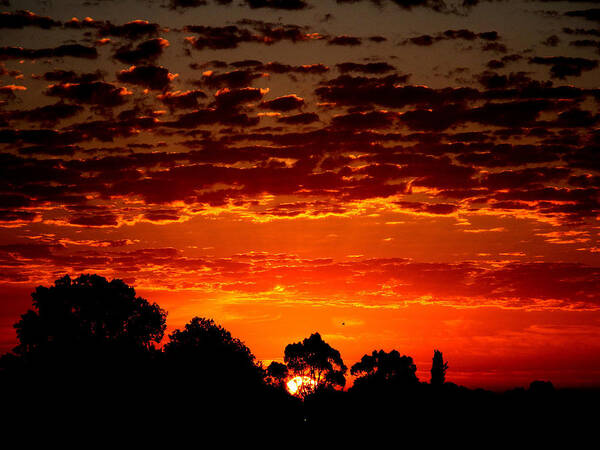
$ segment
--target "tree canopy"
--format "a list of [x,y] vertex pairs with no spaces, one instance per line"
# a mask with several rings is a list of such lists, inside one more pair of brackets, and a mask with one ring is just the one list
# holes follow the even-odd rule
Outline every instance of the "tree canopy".
[[300,342],[287,345],[284,352],[284,360],[290,372],[296,376],[307,377],[314,381],[314,385],[310,384],[305,384],[302,394],[307,395],[310,391],[322,388],[327,388],[343,387],[346,381],[345,376],[347,369],[340,355],[339,351],[333,348],[323,340],[319,333],[314,333],[309,337]]
[[272,384],[282,387],[289,373],[288,369],[286,365],[278,362],[274,361],[269,364],[266,371],[269,382]]
[[386,382],[398,385],[413,385],[419,382],[416,373],[416,367],[411,356],[400,355],[397,350],[393,350],[388,353],[382,350],[377,351],[373,351],[371,355],[364,355],[361,360],[351,367],[351,374],[359,376],[354,384],[377,383],[382,383]]
[[[33,306],[15,325],[19,341],[13,352],[0,357],[0,396],[7,411],[17,418],[26,418],[23,433],[31,431],[31,418],[40,418],[45,436],[67,426],[81,433],[82,438],[116,429],[115,424],[124,426],[121,431],[145,429],[145,436],[155,437],[155,415],[197,439],[199,427],[227,426],[233,431],[242,424],[274,430],[289,427],[292,433],[361,427],[375,431],[386,429],[397,430],[399,424],[410,430],[423,418],[428,429],[456,418],[452,426],[463,426],[469,413],[468,426],[494,423],[488,418],[495,413],[498,420],[521,412],[520,423],[533,419],[546,428],[548,413],[572,412],[574,404],[589,396],[573,397],[555,389],[550,381],[534,381],[527,390],[519,388],[501,395],[480,389],[471,390],[444,380],[448,367],[440,350],[434,350],[431,383],[419,383],[413,359],[398,352],[377,350],[365,355],[351,367],[350,374],[357,376],[352,389],[344,390],[347,369],[338,351],[325,342],[318,332],[285,347],[284,363],[272,362],[265,371],[245,344],[211,319],[195,317],[181,329],[172,332],[168,343],[162,349],[153,348],[164,336],[166,312],[136,295],[134,289],[120,280],[109,281],[98,275],[82,275],[74,280],[68,277],[58,279],[50,288],[38,287],[33,294]],[[297,376],[298,396],[289,395],[284,383]],[[454,412],[448,416],[446,405],[451,405]]]
[[169,364],[174,365],[176,369],[182,369],[197,377],[206,378],[219,378],[236,379],[243,383],[256,381],[264,379],[264,371],[261,366],[256,363],[255,357],[247,346],[241,341],[231,335],[229,331],[218,325],[211,319],[195,317],[181,330],[176,330],[168,336],[170,340],[164,347],[164,353]]
[[56,353],[68,354],[75,351],[80,351],[86,354],[105,351],[109,347],[113,349],[148,350],[163,338],[166,325],[166,313],[156,304],[136,296],[134,288],[117,279],[110,281],[99,275],[82,275],[72,280],[68,275],[57,280],[50,288],[40,286],[32,293],[33,309],[28,310],[15,325],[18,342],[12,353],[23,360],[32,361],[39,360],[41,356],[56,355]]

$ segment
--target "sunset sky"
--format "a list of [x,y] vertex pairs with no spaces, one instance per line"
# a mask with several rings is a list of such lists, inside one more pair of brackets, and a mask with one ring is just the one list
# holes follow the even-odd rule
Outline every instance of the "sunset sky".
[[284,347],[317,331],[351,365],[373,349],[396,350],[414,358],[421,381],[427,381],[434,348],[442,351],[450,367],[447,380],[471,387],[501,388],[526,385],[534,379],[552,380],[556,386],[600,386],[600,1],[542,0],[512,1],[457,0],[1,0],[0,27],[0,354],[10,350],[17,341],[12,325],[31,304],[31,290],[68,274],[94,273],[126,281],[142,296],[168,310],[168,331],[181,327],[194,316],[211,317],[247,344],[260,361],[282,360]]

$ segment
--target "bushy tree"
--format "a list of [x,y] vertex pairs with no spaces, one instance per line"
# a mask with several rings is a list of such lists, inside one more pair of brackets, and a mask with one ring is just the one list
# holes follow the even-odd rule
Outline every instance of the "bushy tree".
[[164,347],[164,353],[168,364],[173,366],[174,370],[181,370],[191,376],[196,377],[200,380],[210,380],[213,384],[217,380],[234,382],[242,384],[251,383],[263,380],[265,374],[261,366],[257,364],[254,356],[244,343],[231,335],[229,331],[218,325],[211,319],[195,317],[181,330],[176,330],[169,336],[170,340]]
[[286,365],[273,360],[267,368],[266,372],[267,376],[269,382],[274,385],[280,387],[284,388],[285,381],[288,376],[289,371]]
[[354,384],[377,384],[388,383],[397,385],[408,386],[419,383],[416,374],[416,366],[410,356],[401,355],[398,351],[394,350],[387,352],[380,350],[378,351],[373,351],[371,355],[364,355],[361,360],[351,367],[351,374],[358,377]]
[[106,278],[96,275],[82,275],[72,280],[68,275],[55,281],[54,285],[48,288],[40,286],[32,293],[33,309],[28,310],[14,326],[17,333],[18,344],[4,361],[19,362],[23,364],[48,362],[55,364],[69,360],[73,361],[90,360],[117,352],[121,354],[126,353],[148,351],[163,338],[166,325],[166,314],[158,305],[136,296],[135,290],[122,281],[115,279],[109,282]]
[[333,348],[323,340],[319,333],[315,333],[301,342],[299,342],[287,345],[284,352],[284,360],[288,369],[294,376],[307,377],[314,381],[314,384],[303,384],[300,394],[304,396],[320,388],[343,388],[346,382],[345,377],[347,370],[340,355],[339,351]]

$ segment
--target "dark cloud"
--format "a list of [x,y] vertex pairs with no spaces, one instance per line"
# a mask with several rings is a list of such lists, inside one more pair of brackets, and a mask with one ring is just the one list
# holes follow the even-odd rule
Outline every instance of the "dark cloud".
[[166,92],[158,96],[159,99],[172,110],[181,109],[190,109],[199,108],[198,99],[203,99],[207,97],[205,93],[199,90],[193,90],[187,91]]
[[412,130],[442,131],[455,126],[460,123],[466,120],[464,107],[454,105],[447,105],[434,109],[417,109],[408,111],[403,114],[400,119],[405,125]]
[[132,66],[117,73],[117,80],[127,83],[141,86],[149,89],[162,91],[168,88],[175,75],[171,74],[167,69],[161,66],[149,65],[143,66]]
[[218,91],[215,95],[215,102],[218,108],[223,110],[234,109],[245,103],[257,102],[261,100],[265,92],[261,89],[246,87],[247,88],[231,89],[226,88]]
[[600,30],[596,29],[574,29],[567,27],[566,27],[562,29],[562,32],[569,35],[578,35],[591,36],[600,37]]
[[172,128],[193,129],[199,126],[219,124],[229,126],[248,127],[257,125],[259,122],[259,117],[251,117],[244,113],[234,110],[228,110],[221,108],[207,108],[184,114],[178,116],[176,120],[171,122],[165,122],[164,125]]
[[289,111],[303,107],[305,103],[304,99],[303,99],[293,94],[276,98],[276,99],[261,102],[259,106],[262,108],[277,111],[285,112]]
[[117,50],[113,56],[116,59],[122,62],[129,64],[150,63],[155,61],[163,52],[164,49],[170,45],[168,40],[161,38],[150,39],[139,44],[134,48],[129,45],[121,47]]
[[320,40],[325,38],[318,33],[309,33],[310,29],[308,27],[304,27],[293,24],[271,23],[262,21],[250,20],[246,19],[237,23],[243,24],[247,24],[253,27],[256,32],[258,32],[257,41],[269,45],[282,41],[289,41],[294,43],[313,40]]
[[509,49],[504,44],[497,42],[490,42],[483,44],[481,47],[481,51],[486,52],[506,53]]
[[551,111],[555,109],[555,103],[545,100],[526,100],[524,101],[518,101],[499,103],[488,103],[483,106],[471,109],[467,114],[467,119],[471,121],[483,124],[509,127],[532,126],[542,111]]
[[93,227],[114,226],[118,225],[118,219],[116,215],[112,214],[91,214],[87,215],[83,215],[74,217],[68,220],[70,224],[88,227]]
[[53,82],[68,83],[88,83],[100,80],[102,78],[102,74],[98,71],[92,73],[88,73],[78,74],[76,72],[69,70],[62,70],[58,69],[53,71],[47,72],[42,75],[42,78],[47,81]]
[[596,69],[598,66],[598,61],[584,58],[558,56],[556,57],[533,57],[529,59],[529,64],[534,64],[547,65],[551,66],[550,71],[552,78],[564,79],[568,76],[581,76],[583,71],[590,71]]
[[124,88],[115,86],[109,83],[97,81],[98,82],[56,84],[49,86],[45,93],[47,95],[54,96],[73,101],[77,103],[88,104],[103,107],[112,107],[121,105],[126,102],[129,92]]
[[234,25],[222,27],[202,26],[189,26],[185,27],[185,31],[196,34],[196,36],[186,38],[189,43],[193,45],[195,49],[202,50],[206,48],[213,49],[227,49],[236,48],[241,42],[252,42],[256,40],[255,36],[248,30]]
[[385,128],[390,127],[397,118],[397,115],[388,112],[380,111],[372,111],[363,113],[357,112],[333,117],[331,122],[333,126],[347,128],[360,128],[364,129],[381,128]]
[[361,38],[347,35],[343,35],[334,37],[333,37],[328,40],[328,45],[349,46],[357,46],[362,44]]
[[25,86],[19,85],[7,85],[3,86],[0,86],[0,107],[3,102],[13,101],[17,99],[15,92],[24,91],[27,89]]
[[477,146],[472,149],[463,149],[456,157],[459,162],[463,164],[490,168],[513,166],[522,166],[528,164],[533,164],[548,163],[560,160],[562,154],[567,151],[562,147],[553,147],[549,145],[531,145],[496,144],[484,147]]
[[353,72],[357,72],[367,74],[382,74],[394,71],[396,70],[394,66],[384,62],[370,63],[363,64],[359,63],[346,62],[335,65],[341,73]]
[[20,47],[0,47],[0,59],[36,59],[58,57],[69,57],[95,59],[99,56],[95,47],[88,47],[78,44],[65,44],[54,48],[32,49],[27,49]]
[[475,77],[479,82],[479,83],[487,89],[505,89],[511,87],[530,86],[533,80],[524,72],[511,73],[507,75],[489,71],[485,71]]
[[400,108],[410,105],[433,105],[454,102],[462,102],[479,97],[479,92],[470,88],[447,88],[438,90],[422,86],[401,85],[408,80],[408,75],[394,75],[383,77],[354,77],[346,75],[325,82],[315,91],[318,97],[327,102],[334,102],[341,105],[375,105]]
[[411,43],[420,46],[430,46],[434,44],[437,40],[432,36],[430,35],[422,35],[416,37],[410,38],[406,41],[403,43]]
[[172,221],[176,221],[181,217],[176,210],[164,209],[154,209],[144,213],[143,217],[148,220],[153,222]]
[[574,108],[560,113],[555,121],[550,123],[549,126],[555,126],[568,128],[573,127],[581,127],[586,128],[595,126],[598,123],[600,116],[589,111]]
[[38,122],[46,126],[54,125],[63,119],[67,119],[76,115],[83,111],[84,108],[78,105],[73,105],[62,103],[57,103],[53,105],[49,105],[28,110],[11,111],[4,117],[10,120],[19,120],[29,122]]
[[120,25],[115,25],[108,21],[99,21],[89,18],[80,21],[76,18],[64,23],[66,28],[85,29],[95,29],[100,37],[104,37],[108,36],[136,40],[145,37],[152,37],[157,36],[160,30],[160,26],[156,23],[152,23],[145,20],[136,20]]
[[524,188],[530,186],[541,186],[546,183],[559,181],[568,177],[571,171],[565,168],[554,168],[546,167],[542,168],[531,168],[519,170],[512,170],[487,174],[481,185],[493,190],[499,190],[520,188]]
[[586,188],[591,187],[600,188],[600,175],[584,174],[586,175],[573,176],[569,177],[568,181],[570,185],[578,187]]
[[507,64],[521,60],[523,58],[521,55],[517,54],[510,54],[512,55],[507,55],[503,57],[499,60],[491,60],[487,63],[487,67],[494,70],[502,68],[504,68]]
[[185,27],[185,31],[196,34],[195,36],[187,37],[186,41],[198,50],[202,50],[206,48],[215,50],[220,49],[229,49],[236,48],[242,43],[258,43],[270,45],[283,41],[289,41],[294,43],[316,39],[322,39],[323,37],[317,34],[309,34],[307,28],[291,24],[272,23],[256,20],[245,19],[237,22],[237,25],[232,25],[220,27],[190,25]]
[[404,209],[408,209],[417,212],[439,215],[446,215],[451,214],[455,212],[459,209],[459,206],[454,204],[436,203],[407,202],[393,202],[397,205]]
[[280,74],[288,74],[292,73],[305,74],[323,74],[329,71],[329,67],[328,67],[323,64],[319,63],[307,65],[303,65],[295,66],[281,63],[277,62],[270,62],[260,67],[261,70],[268,72]]
[[281,117],[276,120],[279,122],[284,123],[292,125],[307,125],[319,121],[319,116],[314,113],[301,113],[296,115],[288,116]]
[[500,38],[496,31],[492,31],[477,33],[467,29],[457,29],[459,30],[450,29],[433,35],[422,35],[407,39],[401,43],[404,44],[412,44],[422,46],[430,46],[437,42],[448,40],[460,40],[473,41],[477,39],[480,39],[489,43],[486,45],[494,44],[493,40],[497,42]]
[[[268,8],[272,9],[289,10],[301,10],[309,7],[308,3],[302,0],[243,0],[241,4],[246,5],[252,9]],[[208,4],[208,0],[170,0],[170,5],[172,9],[204,6]],[[232,0],[214,0],[214,3],[226,5],[232,3]]]
[[5,28],[19,29],[29,26],[40,27],[38,28],[48,29],[61,26],[61,22],[52,19],[48,17],[40,16],[29,11],[20,10],[13,12],[4,12],[0,13],[0,29]]
[[[290,54],[270,62],[266,54],[250,52],[278,42],[295,43],[317,40],[333,43],[339,38],[356,39],[355,44],[382,41],[365,37],[378,30],[362,30],[360,37],[320,35],[307,27],[245,19],[228,26],[188,26],[182,31],[194,36],[187,42],[205,53],[195,53],[197,63],[178,59],[178,66],[201,70],[192,80],[183,72],[181,81],[156,63],[166,45],[159,25],[141,21],[120,25],[88,19],[68,22],[68,28],[80,28],[88,43],[100,37],[117,38],[98,51],[133,67],[116,73],[86,72],[94,69],[64,63],[50,70],[36,60],[37,81],[24,78],[25,99],[34,96],[43,79],[52,84],[44,93],[62,100],[54,105],[11,106],[2,108],[0,138],[11,156],[0,156],[0,220],[14,224],[43,219],[76,226],[116,226],[138,220],[158,223],[184,220],[210,206],[249,208],[248,214],[282,217],[346,213],[353,200],[391,197],[392,210],[444,216],[462,210],[524,211],[571,223],[598,216],[598,136],[597,89],[555,84],[532,72],[499,70],[534,53],[500,55],[484,69],[454,72],[456,83],[431,87],[395,70],[403,61],[360,52],[349,60],[337,59],[335,78],[326,79],[330,68],[323,63],[303,64]],[[425,45],[448,39],[466,42],[475,50],[504,51],[497,31],[480,32],[457,28],[415,38]],[[534,56],[530,63],[548,65],[556,79],[596,68],[592,59]],[[67,52],[50,49],[26,50],[7,46],[3,53],[18,60],[29,54],[41,58]],[[399,6],[409,9],[420,6],[441,11],[440,2],[413,1]],[[133,94],[113,83],[135,85],[157,92]],[[218,52],[218,61],[206,51],[237,48],[246,42],[248,52]],[[321,60],[318,54],[298,48],[309,63]],[[16,100],[17,86],[4,86],[6,99]],[[183,58],[192,55],[188,47],[165,56]],[[133,196],[136,201],[124,207],[112,199]],[[590,30],[571,30],[564,35],[595,36]],[[590,48],[595,40],[581,38],[574,46]],[[186,209],[157,205],[185,201]],[[178,6],[200,6],[200,2],[178,1]],[[266,100],[265,88],[269,82],[273,99]],[[280,203],[277,195],[294,196]],[[92,209],[91,203],[111,206]],[[72,119],[55,129],[61,119]],[[267,9],[277,2],[262,2]],[[182,32],[173,28],[168,36]],[[260,196],[274,200],[256,201]]]
[[99,31],[100,36],[107,36],[127,38],[127,39],[134,40],[140,39],[144,37],[149,37],[156,36],[160,30],[160,25],[156,23],[152,23],[145,20],[136,20],[120,25],[114,25],[109,22],[105,22],[100,26]]
[[77,150],[81,150],[81,147],[74,145],[36,145],[38,146],[24,147],[19,148],[19,154],[24,155],[38,155],[61,156],[73,156]]
[[550,36],[542,42],[542,46],[543,45],[550,47],[557,47],[560,42],[560,38],[556,35],[552,35]]
[[260,8],[267,8],[289,10],[299,10],[307,8],[308,4],[302,0],[243,0],[249,7],[253,9]]
[[[183,8],[188,8],[204,6],[208,4],[206,0],[170,0],[169,4],[172,9]],[[219,3],[230,3],[230,1],[225,2]]]
[[209,70],[202,75],[202,83],[209,87],[216,88],[226,87],[235,88],[250,86],[254,80],[258,79],[264,76],[263,73],[251,71],[252,70],[235,70],[230,72],[218,73]]
[[582,40],[578,40],[572,41],[569,44],[570,46],[582,48],[591,48],[596,49],[597,52],[600,52],[600,40],[597,40],[586,39]]
[[584,18],[591,21],[600,22],[600,9],[588,9],[586,10],[582,10],[570,11],[565,13],[566,16],[575,17],[579,17]]
[[27,222],[31,222],[39,218],[39,214],[34,212],[22,211],[0,210],[0,222],[9,224]]
[[231,63],[230,66],[237,68],[246,68],[250,67],[255,68],[260,67],[262,66],[262,62],[257,60],[244,60],[240,61],[236,61]]
[[[409,10],[420,7],[430,9],[437,12],[447,12],[448,8],[444,0],[389,0],[390,3],[392,3],[405,10]],[[350,4],[355,3],[367,0],[336,0],[337,3],[344,4]],[[383,0],[368,0],[372,3],[376,5],[380,5]]]

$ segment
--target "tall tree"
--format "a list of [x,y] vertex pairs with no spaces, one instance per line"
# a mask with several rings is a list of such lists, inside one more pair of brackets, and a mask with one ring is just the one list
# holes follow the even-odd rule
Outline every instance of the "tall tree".
[[15,325],[17,336],[19,343],[4,360],[26,364],[36,364],[64,362],[69,360],[73,362],[90,361],[101,356],[110,357],[120,353],[143,352],[151,349],[155,343],[159,343],[163,337],[166,325],[166,313],[158,305],[136,296],[134,288],[117,279],[110,281],[98,275],[82,275],[72,280],[68,275],[57,280],[50,288],[40,286],[32,293],[33,309],[28,310]]
[[431,385],[442,385],[445,381],[445,375],[448,368],[448,363],[444,361],[442,352],[438,350],[434,350],[434,354],[432,362],[431,373],[431,379],[430,381]]
[[306,377],[312,381],[309,383],[302,383],[300,394],[305,396],[320,388],[330,388],[343,387],[346,381],[345,376],[347,369],[340,355],[339,351],[333,348],[323,340],[319,333],[314,333],[309,337],[300,342],[287,345],[284,352],[284,360],[290,372],[295,376]]

